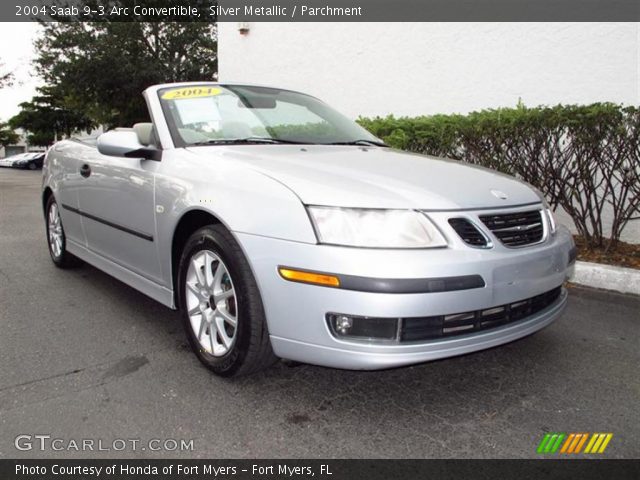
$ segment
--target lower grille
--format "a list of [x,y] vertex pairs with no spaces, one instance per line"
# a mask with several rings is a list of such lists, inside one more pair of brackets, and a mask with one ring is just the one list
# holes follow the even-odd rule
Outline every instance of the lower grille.
[[561,293],[561,286],[542,294],[523,300],[483,310],[430,317],[403,318],[400,336],[400,342],[408,342],[435,339],[491,329],[523,319],[539,312],[551,305],[558,299]]
[[544,231],[543,226],[542,214],[540,210],[532,210],[523,212],[500,214],[483,215],[479,217],[480,219],[505,246],[514,247],[518,247],[530,245],[540,242],[543,238]]

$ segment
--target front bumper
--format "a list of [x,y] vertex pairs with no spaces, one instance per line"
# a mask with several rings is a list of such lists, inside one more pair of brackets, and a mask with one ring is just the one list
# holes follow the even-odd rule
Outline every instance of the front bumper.
[[[235,233],[253,269],[262,297],[274,352],[282,358],[331,367],[353,369],[378,369],[406,365],[473,352],[506,343],[528,335],[544,327],[559,317],[567,303],[566,290],[548,307],[532,315],[501,327],[433,340],[391,344],[376,341],[347,340],[333,336],[326,322],[326,314],[332,312],[357,316],[409,318],[442,315],[486,309],[519,301],[551,290],[561,285],[573,272],[570,256],[573,243],[570,233],[562,227],[556,234],[541,244],[521,249],[510,249],[498,246],[489,250],[474,249],[465,247],[428,250],[377,250],[305,244],[239,233]],[[421,293],[380,293],[324,287],[286,281],[277,273],[280,265],[294,266],[303,269],[376,279],[422,279],[473,276],[481,276],[486,286],[462,290]]]

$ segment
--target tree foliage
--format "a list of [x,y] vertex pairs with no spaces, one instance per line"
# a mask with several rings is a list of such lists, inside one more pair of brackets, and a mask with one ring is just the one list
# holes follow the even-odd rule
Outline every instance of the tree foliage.
[[108,126],[127,126],[140,121],[148,121],[148,114],[141,92],[150,85],[167,82],[211,80],[217,78],[217,40],[215,23],[201,23],[85,22],[43,23],[43,35],[35,42],[39,54],[35,61],[37,71],[49,86],[56,97],[63,99],[65,108],[75,111],[81,111],[94,122]]
[[[475,112],[465,115],[441,115],[406,118],[389,117],[358,120],[364,127],[393,146],[410,151],[452,158],[487,167],[516,176],[538,188],[545,196],[553,208],[560,206],[571,216],[578,232],[590,247],[615,247],[626,225],[640,215],[640,108],[622,106],[609,103],[597,103],[583,106],[576,105],[530,108],[522,106]],[[612,219],[610,228],[605,229],[606,217]]]
[[[0,122],[0,146],[3,147],[12,144],[16,143],[19,139],[19,137],[14,131],[7,123]],[[13,76],[11,72],[4,73],[4,64],[0,61],[0,89],[7,86],[11,85],[13,80]]]
[[4,65],[0,60],[0,88],[11,86],[13,83],[13,73],[11,72],[6,72],[4,69]]
[[6,123],[0,121],[0,146],[3,147],[7,145],[15,144],[19,139],[19,135],[15,133],[13,129]]
[[55,90],[45,87],[38,89],[39,95],[35,96],[30,102],[24,102],[20,104],[21,111],[9,120],[9,124],[14,128],[20,128],[28,132],[27,140],[30,145],[45,146],[51,145],[57,137],[65,136],[69,137],[75,130],[88,130],[96,125],[82,113],[65,107],[63,99],[56,97]]

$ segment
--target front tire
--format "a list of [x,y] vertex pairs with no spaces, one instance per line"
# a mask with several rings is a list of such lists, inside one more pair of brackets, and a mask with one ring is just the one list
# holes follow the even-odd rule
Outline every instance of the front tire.
[[58,205],[53,195],[50,195],[47,201],[46,208],[46,216],[45,221],[49,253],[54,264],[58,267],[63,269],[76,267],[82,264],[81,260],[69,253],[66,249],[66,239],[61,219]]
[[264,369],[277,361],[271,347],[262,300],[250,267],[239,245],[230,233],[221,225],[211,225],[199,229],[187,241],[179,264],[178,275],[179,300],[185,330],[191,346],[198,359],[208,368],[218,375],[226,377],[249,374]]

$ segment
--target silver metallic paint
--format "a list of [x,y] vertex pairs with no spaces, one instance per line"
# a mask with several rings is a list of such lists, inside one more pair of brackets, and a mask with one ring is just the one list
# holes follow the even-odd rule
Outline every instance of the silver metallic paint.
[[[557,318],[566,303],[565,293],[553,306],[535,316],[498,329],[443,340],[395,346],[369,345],[336,339],[329,333],[324,317],[327,311],[376,316],[427,316],[482,309],[527,298],[559,286],[571,273],[567,258],[574,241],[563,227],[553,236],[545,219],[543,243],[520,249],[508,249],[484,227],[483,231],[492,241],[492,248],[478,249],[465,245],[446,221],[453,216],[465,216],[481,227],[478,215],[499,210],[507,212],[543,208],[539,195],[525,184],[505,175],[455,162],[373,147],[296,145],[260,145],[175,148],[161,110],[157,92],[163,85],[150,88],[144,93],[162,148],[161,162],[102,156],[95,148],[70,140],[59,142],[50,150],[43,171],[43,188],[50,187],[59,203],[153,236],[153,241],[143,240],[67,210],[60,210],[70,252],[171,308],[175,308],[171,253],[173,236],[180,219],[191,210],[207,211],[229,228],[245,253],[260,288],[275,353],[285,358],[341,368],[372,369],[390,367],[470,352],[510,341],[538,330]],[[412,250],[367,249],[318,245],[304,204],[375,208],[407,208],[426,211],[447,239],[448,248]],[[455,292],[392,295],[340,290],[288,282],[279,277],[276,266],[284,264],[305,269],[382,278],[413,278],[481,274],[487,287]],[[92,174],[87,180],[78,174],[82,164],[91,164]],[[508,194],[508,201],[492,195],[492,188]]]

